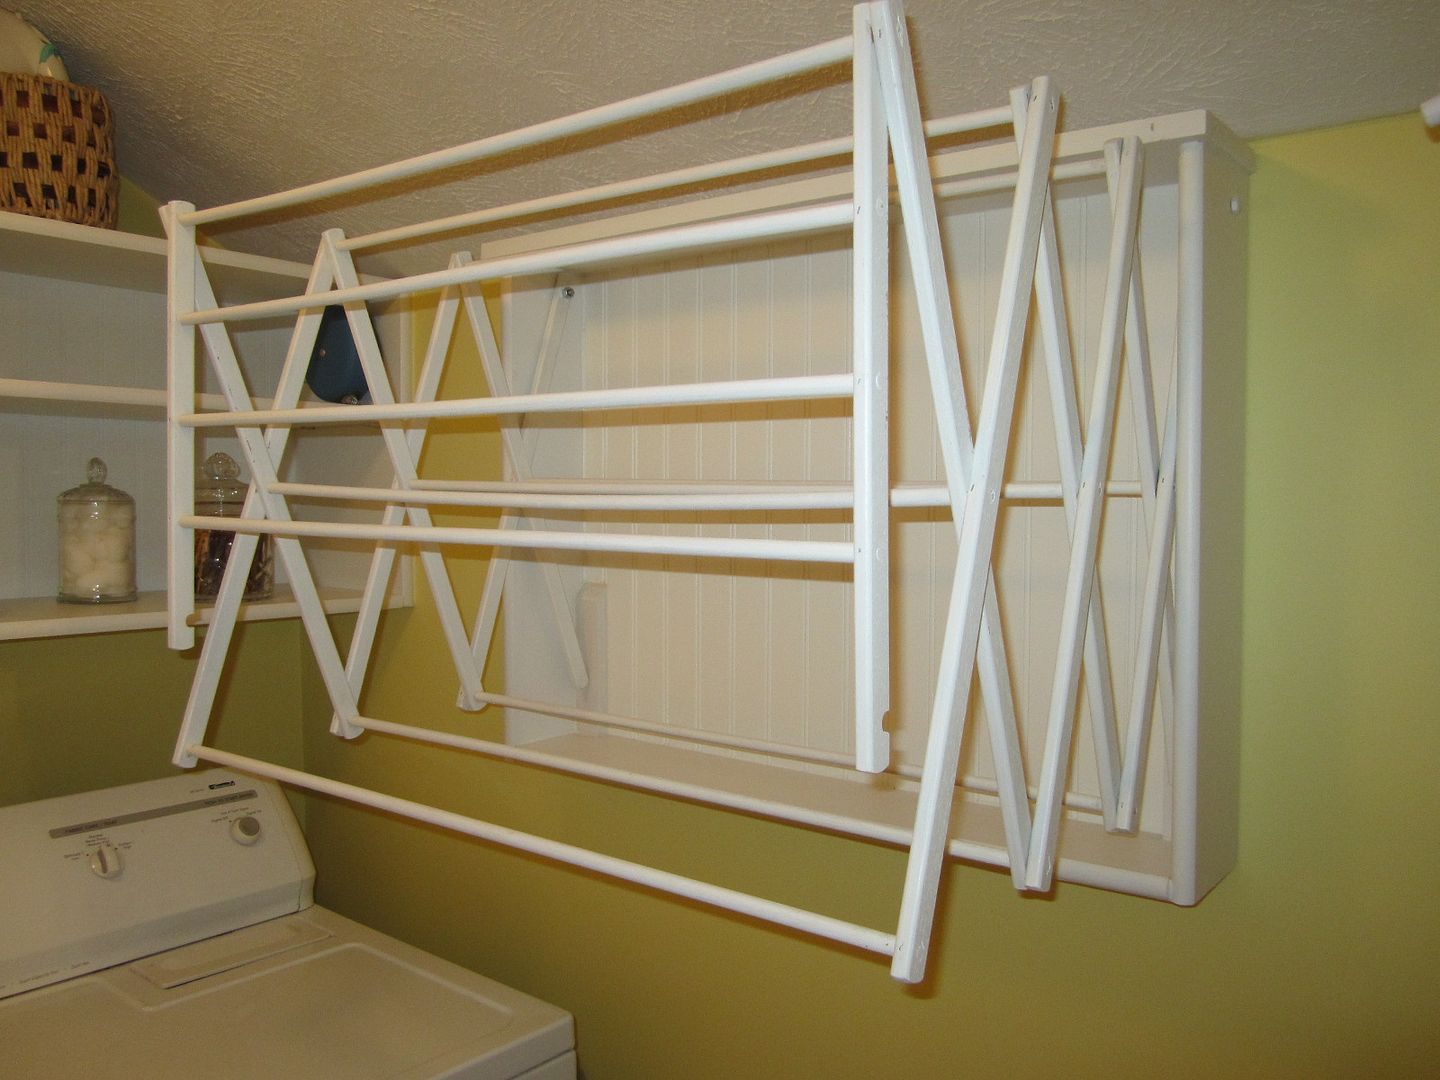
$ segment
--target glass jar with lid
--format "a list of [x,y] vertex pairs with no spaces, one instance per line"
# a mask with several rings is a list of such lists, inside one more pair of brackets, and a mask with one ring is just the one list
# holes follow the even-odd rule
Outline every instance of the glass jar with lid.
[[91,458],[87,467],[87,482],[62,493],[57,500],[59,572],[58,600],[68,603],[116,603],[136,600],[136,519],[134,499],[130,495],[106,483],[107,469],[101,458]]
[[[239,518],[242,514],[246,491],[239,478],[239,466],[230,455],[220,452],[209,455],[202,465],[195,490],[195,513],[200,516]],[[212,600],[217,596],[235,537],[234,531],[197,528],[195,532],[195,565],[194,586],[197,599]],[[259,535],[247,577],[244,595],[246,601],[269,599],[273,594],[273,558],[270,535]]]

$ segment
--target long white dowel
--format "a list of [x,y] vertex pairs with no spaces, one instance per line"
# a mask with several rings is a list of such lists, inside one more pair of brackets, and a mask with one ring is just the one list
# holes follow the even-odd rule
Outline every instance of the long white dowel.
[[894,935],[819,914],[523,832],[431,806],[237,754],[197,745],[188,748],[194,757],[458,832],[497,844],[715,906],[885,955],[893,953]]
[[663,255],[825,231],[850,225],[851,203],[846,201],[693,224],[478,261],[463,267],[455,267],[318,294],[294,296],[193,312],[178,320],[183,324],[253,320],[294,313],[308,308],[394,298],[442,289],[446,286],[531,276]]
[[[513,482],[431,478],[418,481],[416,487],[421,490],[465,492],[545,492],[555,494],[656,495],[660,494],[709,495],[776,493],[784,492],[804,496],[810,493],[831,493],[817,496],[816,508],[843,508],[849,505],[850,488],[848,484],[816,482],[795,483],[785,482],[654,480],[625,480],[538,478],[521,485]],[[899,483],[891,488],[891,505],[897,508],[945,507],[949,505],[949,489],[934,483]],[[1001,498],[1013,501],[1059,501],[1063,497],[1060,483],[1043,481],[1012,481],[1001,488]],[[1138,481],[1107,481],[1105,492],[1108,497],[1139,498],[1142,493]]]
[[[852,153],[853,137],[840,137],[591,187],[458,214],[352,237],[344,245],[352,251],[409,241],[434,234],[471,229],[499,222],[544,214],[707,182],[824,160]],[[927,121],[924,126],[926,136],[931,139],[1010,124],[1011,111],[1004,106]]]
[[265,196],[187,213],[180,220],[191,226],[244,217],[314,201],[476,161],[595,130],[758,85],[840,63],[852,55],[852,39],[847,36],[798,51],[559,118],[384,165]]
[[[380,503],[580,511],[644,512],[649,511],[818,511],[851,509],[854,491],[847,485],[750,485],[740,488],[698,484],[599,483],[538,481],[524,483],[479,481],[472,487],[465,482],[421,480],[414,490],[293,482],[272,484],[271,491],[295,498]],[[890,506],[897,508],[948,508],[948,490],[936,484],[894,487],[890,494]],[[1062,497],[1060,484],[1039,482],[1013,482],[1004,486],[1001,497],[1005,501],[1059,501]],[[1140,497],[1139,485],[1134,482],[1110,482],[1105,493],[1112,497]]]
[[716,537],[547,532],[440,526],[428,527],[351,522],[327,522],[233,518],[187,515],[178,520],[182,526],[245,533],[267,534],[288,538],[358,539],[401,543],[405,542],[679,556],[684,557],[739,558],[802,562],[851,563],[854,551],[850,543],[830,541],[774,540]]
[[188,414],[177,418],[181,426],[196,427],[269,426],[279,424],[313,424],[508,415],[729,403],[811,400],[849,397],[853,388],[849,375],[840,374],[670,385],[629,387],[541,394],[368,405],[351,405]]

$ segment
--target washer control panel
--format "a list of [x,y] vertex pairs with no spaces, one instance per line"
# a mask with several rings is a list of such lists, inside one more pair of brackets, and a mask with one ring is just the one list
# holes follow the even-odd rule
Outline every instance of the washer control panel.
[[301,909],[311,903],[314,869],[292,811],[278,785],[229,770],[208,770],[128,786],[0,808],[0,851],[5,852],[6,872],[0,876],[0,998]]

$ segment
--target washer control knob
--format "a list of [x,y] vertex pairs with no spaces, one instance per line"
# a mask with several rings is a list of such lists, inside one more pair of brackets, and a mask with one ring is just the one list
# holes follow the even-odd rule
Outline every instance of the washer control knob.
[[247,815],[232,821],[230,828],[231,836],[236,842],[247,846],[255,844],[260,838],[262,829],[260,823],[255,817]]
[[90,855],[90,866],[94,874],[105,879],[114,879],[121,875],[123,868],[120,852],[110,844],[104,843],[92,851]]

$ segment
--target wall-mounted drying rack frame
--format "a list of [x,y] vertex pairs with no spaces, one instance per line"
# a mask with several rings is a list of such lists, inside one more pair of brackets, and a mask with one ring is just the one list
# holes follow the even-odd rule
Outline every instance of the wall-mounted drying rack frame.
[[[1185,482],[1188,398],[1177,376],[1162,437],[1157,422],[1134,258],[1143,150],[1139,136],[1104,141],[1102,155],[1055,164],[1058,94],[1046,78],[1014,92],[1008,105],[922,124],[903,14],[899,4],[881,0],[854,8],[853,35],[774,59],[488,139],[264,197],[204,210],[173,202],[163,212],[169,240],[170,646],[192,646],[190,556],[194,528],[232,529],[237,536],[176,744],[176,764],[224,763],[892,956],[892,974],[909,982],[923,977],[941,868],[947,847],[969,686],[979,672],[1011,878],[1022,891],[1051,888],[1082,669],[1089,694],[1106,829],[1133,832],[1158,685],[1178,740],[1194,727],[1196,596],[1190,577],[1199,549],[1173,541]],[[551,707],[487,692],[481,682],[512,548],[846,564],[853,568],[854,767],[869,774],[889,766],[891,506],[946,505],[954,521],[958,551],[896,930],[876,930],[205,746],[206,728],[235,625],[247,566],[259,535],[274,535],[332,706],[334,734],[387,733],[527,761],[524,749],[363,716],[358,705],[398,544],[415,544],[460,682],[460,706]],[[841,230],[853,235],[853,369],[846,373],[548,393],[542,364],[527,393],[511,389],[480,284]],[[510,152],[848,61],[853,67],[854,136],[353,237],[334,229],[323,234],[304,294],[219,308],[197,255],[197,229]],[[531,476],[528,432],[503,428],[509,482],[447,483],[422,479],[417,468],[429,419],[828,399],[851,403],[852,478],[845,485],[568,485]],[[1073,540],[1049,733],[1033,810],[1026,780],[991,565],[1032,298],[1054,397],[1062,499]],[[444,270],[362,285],[352,255],[356,251],[529,215],[849,154],[852,190],[843,198],[479,260],[458,252]],[[1014,192],[983,397],[971,430],[926,137],[1004,126],[1013,129],[1013,165],[974,180],[975,187]],[[1115,208],[1097,378],[1086,436],[1082,441],[1049,192],[1054,176],[1106,176]],[[1108,494],[1143,499],[1152,543],[1135,706],[1122,748],[1093,581],[1101,506]],[[943,463],[944,482],[919,489],[894,486],[889,461],[891,203],[900,209]],[[846,542],[609,534],[524,528],[523,510],[832,509],[850,511],[852,535]],[[279,476],[292,425],[378,423],[395,478],[389,489],[286,483]],[[312,538],[372,541],[376,551],[347,655],[342,660],[313,587],[302,542]],[[324,306],[343,304],[372,393],[372,405],[300,408],[301,386]],[[412,401],[394,395],[366,308],[367,303],[437,292],[439,305]],[[193,513],[194,432],[233,427],[253,478],[241,519],[215,519]],[[295,329],[270,408],[254,408],[228,338],[228,324],[293,315]],[[1121,363],[1140,395],[1142,477],[1133,485],[1106,479]],[[493,397],[436,400],[448,346],[462,313],[475,338]],[[468,634],[440,552],[448,544],[495,549],[473,632]],[[289,498],[383,505],[378,521],[336,523],[295,519]],[[552,568],[545,571],[553,618],[577,686],[587,678],[567,598]],[[429,512],[435,504],[505,507],[500,528],[436,527]],[[194,412],[197,343],[212,366],[229,408]],[[1180,340],[1180,370],[1198,371],[1199,304]],[[850,831],[820,815],[806,822]]]

